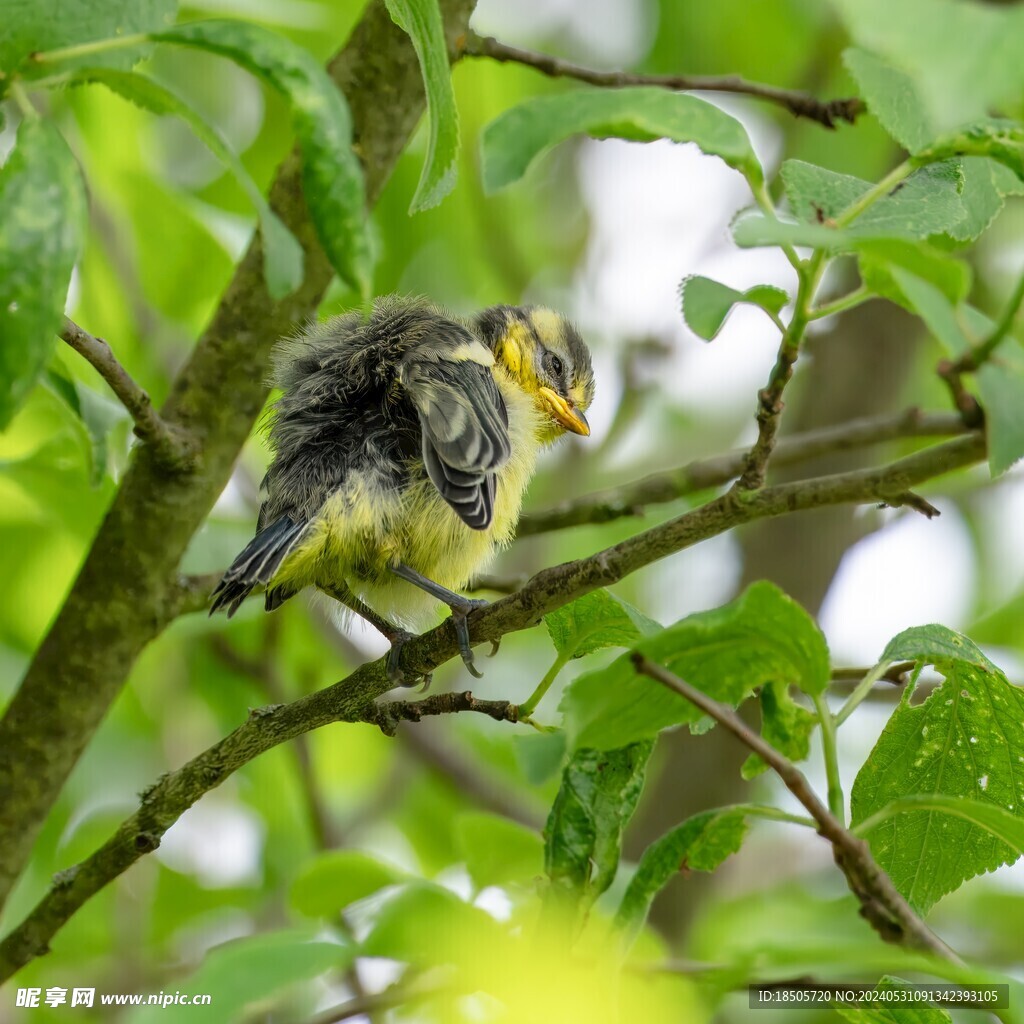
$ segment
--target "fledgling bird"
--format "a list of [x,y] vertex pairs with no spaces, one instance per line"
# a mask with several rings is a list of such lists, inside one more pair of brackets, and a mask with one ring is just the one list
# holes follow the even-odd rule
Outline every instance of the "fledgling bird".
[[387,672],[397,683],[403,679],[398,655],[407,631],[437,599],[450,607],[463,663],[476,676],[465,616],[483,603],[458,594],[499,548],[511,542],[539,450],[566,432],[589,435],[585,412],[593,399],[594,379],[589,350],[573,325],[558,313],[539,307],[495,306],[467,321],[453,316],[424,300],[392,297],[376,300],[369,316],[353,312],[313,326],[277,348],[273,383],[283,389],[269,431],[274,458],[264,480],[256,536],[232,563],[212,595],[211,613],[226,607],[229,618],[255,587],[266,586],[265,605],[269,612],[307,586],[316,586],[374,625],[392,643]]

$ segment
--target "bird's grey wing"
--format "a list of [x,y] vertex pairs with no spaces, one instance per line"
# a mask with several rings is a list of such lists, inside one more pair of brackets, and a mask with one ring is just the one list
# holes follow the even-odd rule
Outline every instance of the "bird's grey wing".
[[478,341],[456,335],[449,339],[429,338],[404,357],[399,378],[419,416],[422,433],[422,453],[428,477],[461,519],[472,529],[485,529],[491,524],[496,487],[495,473],[511,456],[506,406],[493,377],[491,353]]

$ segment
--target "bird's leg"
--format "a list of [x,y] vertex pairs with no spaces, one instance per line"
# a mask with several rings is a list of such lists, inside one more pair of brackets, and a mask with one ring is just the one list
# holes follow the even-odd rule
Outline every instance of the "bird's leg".
[[412,634],[381,616],[354,595],[346,584],[328,586],[320,585],[321,590],[350,609],[369,623],[391,643],[386,669],[388,678],[395,686],[412,686],[421,677],[424,682],[423,690],[429,686],[432,675],[415,676],[407,682],[405,674],[400,665],[401,650],[405,643],[414,638]]
[[487,606],[488,602],[484,600],[470,599],[446,588],[406,565],[399,563],[390,569],[394,574],[425,591],[445,604],[450,608],[452,621],[455,629],[460,654],[467,669],[473,676],[479,678],[483,675],[475,668],[468,630],[467,619],[469,612]]

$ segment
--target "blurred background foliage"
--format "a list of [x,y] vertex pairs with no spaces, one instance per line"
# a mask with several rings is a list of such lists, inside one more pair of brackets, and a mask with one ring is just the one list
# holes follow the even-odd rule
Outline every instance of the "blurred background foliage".
[[[578,141],[543,159],[518,186],[486,199],[479,183],[477,140],[482,126],[523,98],[565,87],[525,68],[466,58],[453,71],[463,138],[457,190],[434,211],[408,216],[426,145],[422,130],[400,162],[371,218],[379,253],[374,292],[424,293],[462,313],[498,302],[545,302],[575,317],[595,352],[600,392],[589,441],[568,440],[546,456],[527,498],[532,510],[751,440],[754,397],[775,355],[772,334],[742,309],[710,348],[683,328],[676,289],[684,275],[704,271],[740,288],[764,279],[788,284],[784,260],[731,248],[725,226],[746,200],[740,177],[689,147]],[[538,833],[555,792],[544,735],[467,715],[402,727],[394,740],[367,725],[333,725],[256,759],[174,825],[160,849],[94,898],[20,976],[16,985],[86,985],[109,991],[210,990],[223,996],[212,1019],[225,1020],[233,997],[243,1020],[300,1021],[351,994],[354,978],[310,959],[304,981],[275,976],[294,940],[324,928],[301,914],[301,880],[333,850],[366,850],[404,876],[435,880],[503,917],[515,917],[540,866]],[[747,579],[771,577],[821,618],[838,662],[872,664],[886,638],[907,626],[938,619],[989,646],[1015,679],[1024,669],[1020,474],[987,481],[983,469],[944,488],[941,526],[893,512],[826,510],[717,540],[631,576],[615,592],[663,622],[728,600]],[[94,86],[52,94],[53,112],[87,174],[91,210],[89,242],[72,284],[71,317],[107,340],[157,405],[215,307],[254,226],[248,198],[180,122],[156,118]],[[179,620],[148,648],[54,809],[4,920],[18,922],[58,871],[88,855],[136,805],[138,791],[233,729],[251,707],[290,699],[339,678],[382,648],[371,632],[339,629],[322,601],[293,601],[270,617],[253,601],[230,623],[197,615]],[[804,0],[685,2],[674,0],[482,1],[472,22],[478,32],[594,66],[678,73],[731,73],[832,98],[854,91],[838,55],[850,39],[840,5]],[[59,368],[76,382],[91,437],[56,392],[40,386],[0,441],[0,535],[4,556],[0,650],[2,696],[8,697],[70,586],[127,461],[130,426],[90,367],[63,349]],[[644,944],[680,962],[754,963],[789,977],[826,962],[854,969],[890,955],[858,919],[826,845],[768,823],[713,877],[682,875],[659,899]],[[875,301],[818,333],[789,397],[788,431],[907,405],[940,406],[944,395],[931,373],[939,352],[898,309]],[[292,143],[285,103],[225,59],[161,48],[144,68],[185,96],[219,126],[263,188]],[[772,788],[769,777],[742,785],[737,769],[746,752],[719,731],[662,736],[626,851],[633,854],[687,813]],[[752,101],[716,98],[746,124],[767,167],[786,154],[874,180],[893,164],[895,146],[869,115],[832,132]],[[1021,970],[1022,875],[1018,867],[976,880],[939,906],[935,924],[954,946],[977,961]],[[361,14],[356,0],[213,0],[183,6],[179,17],[238,16],[265,23],[326,60]],[[201,573],[224,567],[251,535],[267,448],[257,434],[182,569]],[[684,508],[683,501],[635,519],[524,539],[501,557],[493,573],[511,578],[600,549]],[[997,310],[1021,264],[1021,207],[1012,200],[975,252],[975,304]],[[475,690],[482,696],[525,699],[553,657],[546,634],[536,630],[507,637]],[[685,975],[641,977],[649,1020],[709,1019]],[[560,1016],[556,994],[576,990],[556,973],[521,980],[550,1020],[587,1020],[585,1004]],[[888,709],[863,706],[843,753],[851,769],[874,743]],[[386,961],[361,961],[360,983],[377,989],[390,978]],[[336,281],[320,314],[348,309],[358,298]],[[201,1011],[174,1010],[103,1018],[204,1020]],[[434,688],[466,685],[455,662],[436,673]],[[717,1020],[745,1017],[745,993],[723,1002]],[[867,456],[845,455],[800,472],[857,466]],[[439,1003],[395,1019],[446,1019]],[[234,962],[221,942],[255,936]],[[552,721],[558,695],[549,695],[537,718]],[[33,1011],[33,1019],[64,1018],[62,1009]],[[0,1020],[18,1016],[5,999]],[[8,123],[0,152],[14,142]]]

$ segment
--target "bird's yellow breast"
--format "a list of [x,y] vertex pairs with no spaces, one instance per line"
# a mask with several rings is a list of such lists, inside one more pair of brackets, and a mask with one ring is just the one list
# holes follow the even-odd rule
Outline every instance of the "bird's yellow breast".
[[287,558],[272,584],[297,588],[310,585],[333,587],[343,582],[377,613],[400,623],[417,626],[427,613],[437,608],[439,603],[389,571],[399,561],[449,589],[460,591],[485,567],[496,551],[512,541],[520,514],[524,492],[534,472],[544,424],[532,399],[500,368],[494,368],[495,378],[507,407],[511,456],[498,472],[492,524],[485,530],[473,530],[464,524],[425,475],[401,491],[372,470],[352,473],[322,508],[300,545]]

